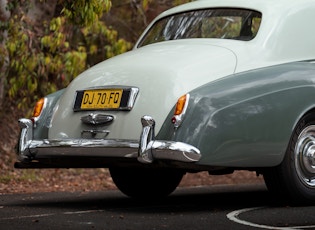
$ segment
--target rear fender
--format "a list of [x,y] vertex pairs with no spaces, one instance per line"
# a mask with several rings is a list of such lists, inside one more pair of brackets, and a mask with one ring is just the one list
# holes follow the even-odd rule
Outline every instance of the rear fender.
[[49,138],[48,137],[48,132],[53,114],[55,106],[56,106],[59,99],[65,90],[63,89],[51,94],[50,94],[45,97],[45,104],[43,109],[40,115],[35,121],[33,133],[33,138],[36,140],[40,140]]
[[315,90],[314,86],[315,78],[315,65],[310,63],[293,63],[275,66],[233,75],[224,78],[204,85],[190,92],[190,98],[188,108],[181,126],[177,130],[171,124],[171,112],[159,135],[158,139],[169,138],[175,141],[180,141],[194,146],[200,150],[202,157],[198,164],[213,166],[240,167],[269,167],[281,164],[291,136],[298,119],[307,111],[314,107]]

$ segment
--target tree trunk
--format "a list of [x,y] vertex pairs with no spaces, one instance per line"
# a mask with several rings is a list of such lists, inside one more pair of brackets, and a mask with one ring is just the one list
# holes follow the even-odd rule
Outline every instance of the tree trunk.
[[27,13],[27,17],[37,26],[41,26],[44,21],[46,21],[49,23],[50,21],[54,16],[55,11],[57,3],[58,0],[51,0],[47,1],[37,0],[31,0],[30,3],[30,8]]
[[[4,81],[5,83],[7,69],[9,65],[9,58],[6,47],[7,33],[7,31],[1,31],[0,29],[0,109],[2,109],[2,107],[4,96]],[[7,6],[8,0],[0,0],[0,22],[4,22],[9,20],[10,16],[10,12],[11,11],[7,10]]]

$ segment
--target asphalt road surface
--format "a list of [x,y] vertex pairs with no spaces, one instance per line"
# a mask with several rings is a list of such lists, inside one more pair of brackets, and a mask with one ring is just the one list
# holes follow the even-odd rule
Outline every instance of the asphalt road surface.
[[292,207],[284,206],[276,206],[263,184],[260,185],[222,185],[187,188],[179,188],[170,196],[163,200],[155,200],[153,196],[151,200],[141,201],[128,198],[118,191],[113,191],[78,193],[51,193],[8,195],[0,195],[0,229],[42,229],[90,229],[127,230],[132,229],[159,230],[170,229],[175,230],[224,229],[315,229],[315,206]]

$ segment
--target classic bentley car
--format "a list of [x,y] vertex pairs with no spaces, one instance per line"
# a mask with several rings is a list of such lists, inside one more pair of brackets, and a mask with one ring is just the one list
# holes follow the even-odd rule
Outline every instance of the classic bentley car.
[[21,131],[17,149],[18,160],[15,164],[15,168],[80,168],[101,167],[108,168],[115,184],[125,195],[138,198],[167,196],[175,190],[185,173],[206,171],[210,174],[226,174],[238,170],[248,170],[262,174],[269,190],[275,195],[293,203],[310,203],[315,201],[315,35],[313,28],[315,0],[199,0],[170,9],[160,15],[149,25],[131,51],[104,61],[87,70],[75,78],[68,87],[49,95],[37,102],[32,119],[23,118],[19,120]]

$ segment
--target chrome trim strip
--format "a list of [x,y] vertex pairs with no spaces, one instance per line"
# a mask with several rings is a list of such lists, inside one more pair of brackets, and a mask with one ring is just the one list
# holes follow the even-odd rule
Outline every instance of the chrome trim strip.
[[155,134],[154,136],[155,130],[154,132],[155,126],[155,122],[153,118],[149,116],[144,116],[140,119],[143,127],[142,132],[140,139],[140,145],[139,150],[138,161],[144,163],[152,163],[154,159],[158,159],[173,160],[184,162],[197,162],[201,157],[200,151],[195,147],[185,143],[181,142],[154,140]]
[[118,157],[135,158],[137,155],[138,143],[137,141],[123,140],[115,140],[93,139],[70,139],[66,140],[54,140],[32,141],[28,149],[35,150],[32,156],[36,158],[41,157],[64,157],[69,156],[92,157]]
[[108,130],[82,130],[81,133],[81,137],[84,139],[93,139],[91,138],[103,139],[107,137],[109,135],[110,131]]
[[197,162],[200,160],[201,156],[199,149],[198,149],[191,145],[182,142],[162,141],[154,141],[150,147],[154,150],[153,153],[153,158],[156,159],[174,160],[182,162]]
[[114,116],[110,115],[103,114],[97,113],[91,113],[89,114],[81,117],[81,121],[86,124],[89,125],[108,125],[113,122],[114,118]]
[[128,104],[127,102],[127,106],[128,110],[131,110],[133,107],[135,103],[137,95],[138,95],[139,89],[140,88],[132,87],[131,88]]
[[21,129],[21,133],[17,152],[19,160],[23,162],[27,162],[34,159],[39,159],[45,157],[64,157],[69,156],[92,157],[96,156],[101,157],[134,158],[143,163],[152,163],[155,159],[168,160],[172,160],[182,162],[197,162],[201,157],[200,151],[195,147],[185,143],[179,142],[158,140],[154,140],[154,126],[155,122],[153,118],[145,115],[141,120],[143,127],[139,145],[138,140],[84,139],[46,140],[33,140],[33,124],[31,120],[27,119],[20,119],[19,121]]
[[32,141],[33,137],[33,122],[29,119],[28,119],[23,118],[18,121],[21,128],[20,136],[17,148],[19,160],[24,161],[29,159],[29,151],[28,149]]
[[152,117],[148,116],[143,116],[141,119],[142,127],[143,125],[142,132],[140,138],[139,153],[138,157],[138,161],[144,163],[152,163],[153,161],[152,150],[151,146],[154,139],[154,132],[155,122]]

